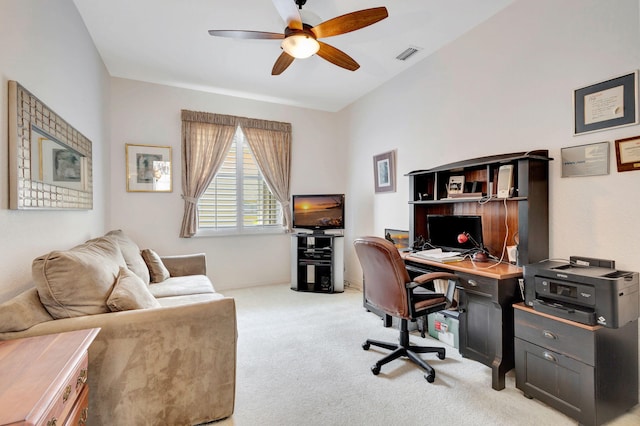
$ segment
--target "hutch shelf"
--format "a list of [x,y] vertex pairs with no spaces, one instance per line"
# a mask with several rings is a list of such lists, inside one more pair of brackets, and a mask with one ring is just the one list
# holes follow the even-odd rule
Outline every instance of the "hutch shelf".
[[[414,171],[407,174],[410,179],[410,241],[415,241],[419,237],[427,238],[427,216],[432,214],[443,215],[478,215],[482,217],[484,244],[491,254],[498,257],[502,256],[504,246],[518,246],[518,266],[546,259],[548,255],[548,163],[551,159],[546,150],[533,151],[489,156],[457,162],[425,170]],[[508,197],[498,198],[498,174],[501,166],[512,166],[512,178],[508,183]],[[464,177],[463,193],[449,194],[450,177]]]

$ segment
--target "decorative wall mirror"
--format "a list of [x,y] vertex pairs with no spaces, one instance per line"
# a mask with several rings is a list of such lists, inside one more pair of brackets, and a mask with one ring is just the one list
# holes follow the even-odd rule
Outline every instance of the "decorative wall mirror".
[[92,164],[92,145],[90,141],[16,81],[9,81],[9,127],[10,209],[93,209]]

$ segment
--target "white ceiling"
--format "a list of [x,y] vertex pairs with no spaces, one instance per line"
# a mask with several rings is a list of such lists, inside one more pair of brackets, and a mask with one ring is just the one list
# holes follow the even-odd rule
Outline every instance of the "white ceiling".
[[[354,32],[321,40],[342,50],[356,60],[361,66],[356,72],[347,71],[316,56],[297,60],[280,76],[271,76],[271,70],[276,59],[281,53],[279,40],[239,40],[209,36],[208,29],[227,29],[250,30],[282,33],[285,26],[272,1],[266,0],[73,0],[76,5],[111,76],[143,81],[329,111],[338,111],[492,16],[516,0],[309,0],[302,10],[314,13],[323,21],[354,11],[386,5],[390,17],[373,25]],[[420,52],[404,62],[394,58],[409,47],[421,48]]]

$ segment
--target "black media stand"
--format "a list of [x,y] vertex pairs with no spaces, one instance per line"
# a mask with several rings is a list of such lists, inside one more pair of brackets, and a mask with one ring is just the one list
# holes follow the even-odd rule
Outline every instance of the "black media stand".
[[312,233],[302,233],[292,235],[292,246],[291,251],[292,257],[291,286],[292,290],[327,293],[340,292],[344,291],[343,271],[344,267],[344,238],[340,235]]

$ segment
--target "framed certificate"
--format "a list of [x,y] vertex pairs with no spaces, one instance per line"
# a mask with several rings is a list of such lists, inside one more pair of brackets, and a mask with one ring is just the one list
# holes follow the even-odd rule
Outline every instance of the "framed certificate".
[[638,124],[638,70],[628,74],[575,90],[573,95],[574,109],[574,135],[623,126]]
[[640,136],[616,140],[615,143],[617,166],[618,172],[637,170],[640,170]]

